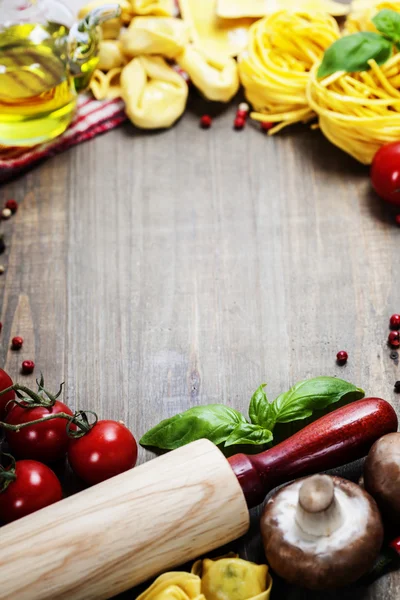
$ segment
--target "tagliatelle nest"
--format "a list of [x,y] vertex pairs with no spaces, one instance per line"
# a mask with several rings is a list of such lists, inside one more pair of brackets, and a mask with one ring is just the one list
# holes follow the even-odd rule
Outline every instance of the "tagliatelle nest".
[[317,75],[318,65],[313,66],[307,92],[307,98],[310,108],[319,116],[319,126],[326,137],[334,144],[364,164],[370,164],[377,151],[382,145],[400,140],[400,53],[396,53],[383,65],[379,67],[374,60],[368,61],[372,70],[350,74],[339,72],[319,81]]
[[239,62],[239,73],[247,98],[257,112],[251,114],[252,118],[259,121],[273,122],[279,124],[269,132],[274,133],[286,126],[298,122],[307,122],[315,116],[307,101],[306,91],[312,66],[321,60],[325,50],[340,37],[339,27],[335,19],[324,13],[293,12],[281,11],[254,23],[250,30],[250,35],[248,51],[241,56]]
[[376,32],[376,29],[371,19],[381,10],[388,9],[400,13],[400,1],[395,2],[387,1],[380,1],[376,2],[369,0],[355,0],[351,6],[351,11],[346,20],[345,27],[345,33],[350,34],[365,31],[371,31]]

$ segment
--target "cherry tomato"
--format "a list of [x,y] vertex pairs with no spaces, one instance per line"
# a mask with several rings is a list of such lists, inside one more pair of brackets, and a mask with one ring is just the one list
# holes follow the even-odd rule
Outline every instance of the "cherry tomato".
[[[5,416],[6,412],[6,407],[10,400],[14,400],[15,396],[14,391],[11,391],[6,394],[0,396],[0,419],[3,420]],[[0,369],[0,391],[4,390],[13,385],[13,381],[9,376],[4,370]],[[9,406],[11,408],[11,402]]]
[[374,157],[371,169],[371,179],[373,187],[379,196],[384,200],[396,206],[400,207],[400,142],[394,142],[380,148]]
[[88,484],[96,484],[128,470],[135,466],[137,458],[137,444],[132,434],[126,426],[119,422],[108,420],[101,420],[96,423],[87,434],[80,438],[70,440],[68,451],[68,459],[71,467],[76,474]]
[[41,509],[62,499],[62,491],[60,483],[58,479],[52,470],[42,463],[30,460],[16,461],[15,468],[16,479],[9,484],[5,491],[0,493],[0,521],[8,523]]
[[[6,430],[6,438],[13,454],[18,458],[38,460],[45,463],[50,463],[58,460],[65,456],[68,448],[69,440],[66,429],[68,421],[62,418],[59,418],[36,424],[22,429],[17,432]],[[15,404],[6,417],[6,423],[16,425],[39,419],[47,416],[51,414],[66,413],[72,416],[72,412],[65,404],[60,401],[56,400],[54,405],[50,408],[42,407],[27,408]]]

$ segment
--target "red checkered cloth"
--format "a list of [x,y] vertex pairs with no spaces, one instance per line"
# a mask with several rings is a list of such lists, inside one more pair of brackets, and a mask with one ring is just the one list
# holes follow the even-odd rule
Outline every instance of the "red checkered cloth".
[[124,102],[119,98],[106,101],[98,101],[86,95],[81,95],[78,99],[78,106],[76,116],[67,130],[60,136],[52,141],[28,148],[16,147],[0,147],[0,181],[4,182],[41,160],[59,153],[79,143],[89,140],[98,135],[113,129],[127,119],[124,109]]

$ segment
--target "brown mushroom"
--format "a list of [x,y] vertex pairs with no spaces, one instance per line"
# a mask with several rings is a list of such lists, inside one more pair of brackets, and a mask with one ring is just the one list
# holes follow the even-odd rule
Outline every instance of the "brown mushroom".
[[392,433],[382,437],[372,446],[364,465],[364,487],[375,499],[382,512],[383,516],[390,520],[393,524],[400,525],[400,433]]
[[383,539],[383,527],[379,511],[373,498],[357,485],[341,478],[324,475],[315,476],[297,481],[282,488],[266,503],[261,520],[261,529],[265,551],[268,563],[275,572],[289,582],[306,588],[318,590],[343,586],[356,581],[371,568],[380,550]]

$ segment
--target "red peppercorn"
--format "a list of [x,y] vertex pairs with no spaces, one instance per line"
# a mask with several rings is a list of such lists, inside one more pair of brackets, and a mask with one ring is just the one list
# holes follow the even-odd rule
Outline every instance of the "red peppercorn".
[[3,326],[1,321],[0,324],[0,333],[2,330],[2,326]]
[[400,328],[400,314],[393,314],[390,319],[390,328],[394,330],[399,330]]
[[399,226],[400,228],[400,214],[398,214],[397,216],[396,214],[395,221],[398,227]]
[[400,346],[400,335],[399,331],[391,331],[388,337],[388,343],[391,347],[395,348],[399,348]]
[[12,199],[9,199],[5,204],[5,208],[8,208],[13,214],[17,212],[18,208],[18,204],[16,200]]
[[248,112],[243,110],[238,110],[236,114],[236,118],[242,119],[246,120],[248,116]]
[[35,363],[31,360],[26,360],[22,362],[22,373],[25,374],[31,374],[33,371],[35,367]]
[[241,130],[245,127],[245,123],[246,123],[245,119],[237,117],[234,121],[234,126],[235,130]]
[[337,354],[336,358],[339,365],[343,365],[347,362],[348,358],[348,353],[345,351],[339,351]]
[[12,338],[12,349],[14,350],[18,350],[22,348],[23,342],[24,341],[22,337],[18,336]]
[[270,130],[274,125],[274,123],[268,122],[261,122],[261,129],[266,132]]
[[205,129],[209,129],[210,128],[212,124],[212,120],[211,116],[207,115],[203,115],[200,120],[200,124],[201,128]]

